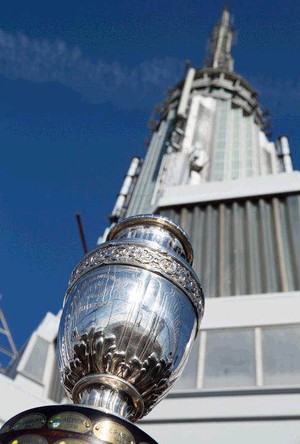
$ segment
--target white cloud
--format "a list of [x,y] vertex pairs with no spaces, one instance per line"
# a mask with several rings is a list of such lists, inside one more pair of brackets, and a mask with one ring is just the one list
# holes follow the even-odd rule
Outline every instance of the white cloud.
[[78,92],[90,102],[99,103],[108,101],[125,106],[137,107],[143,104],[144,100],[151,99],[157,91],[161,96],[164,89],[178,81],[183,71],[181,62],[173,58],[154,59],[143,63],[132,69],[118,63],[108,63],[103,60],[93,61],[88,57],[84,56],[79,48],[69,48],[64,41],[54,41],[32,39],[21,33],[11,34],[0,29],[0,73],[9,78],[22,79],[34,82],[58,82]]

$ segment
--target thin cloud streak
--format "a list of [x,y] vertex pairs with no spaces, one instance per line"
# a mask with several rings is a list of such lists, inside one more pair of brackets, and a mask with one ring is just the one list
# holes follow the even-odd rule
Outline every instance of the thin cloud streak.
[[[76,91],[88,101],[95,104],[99,103],[110,102],[123,108],[143,108],[152,104],[156,97],[163,98],[164,91],[179,80],[183,74],[183,62],[171,57],[153,59],[142,63],[134,68],[129,68],[118,62],[109,63],[104,60],[95,61],[84,55],[78,47],[70,48],[62,41],[53,41],[38,39],[32,39],[21,33],[9,33],[0,28],[0,73],[10,79],[22,79],[37,83],[50,82],[57,82]],[[279,103],[285,105],[282,111],[294,112],[299,110],[300,86],[300,78],[279,79],[261,76],[254,76],[248,80],[262,92],[262,99],[275,113]]]
[[155,94],[161,92],[179,79],[183,72],[183,64],[179,60],[169,57],[147,61],[131,69],[117,62],[109,63],[103,60],[94,61],[83,55],[79,47],[69,48],[64,41],[55,41],[32,39],[21,33],[12,34],[0,29],[0,73],[11,79],[21,79],[39,83],[46,82],[58,82],[72,89],[80,94],[88,101],[94,103],[112,102],[122,107],[143,107],[144,102],[152,99]]

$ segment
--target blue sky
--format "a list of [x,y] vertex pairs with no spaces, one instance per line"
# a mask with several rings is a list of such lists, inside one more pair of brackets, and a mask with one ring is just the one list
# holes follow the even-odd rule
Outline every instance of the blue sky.
[[[166,89],[180,79],[183,73],[183,61],[188,58],[198,68],[202,65],[209,32],[219,18],[224,1],[180,0],[167,1],[118,0],[63,0],[50,2],[10,0],[1,5],[0,28],[0,204],[1,208],[0,229],[1,270],[0,291],[3,295],[1,303],[18,346],[22,345],[47,311],[56,312],[60,309],[70,272],[82,254],[74,213],[79,211],[82,215],[89,247],[94,247],[104,228],[132,156],[145,156],[144,140],[149,136],[147,125],[153,106],[163,100]],[[295,168],[300,169],[299,141],[300,135],[299,101],[300,97],[299,27],[300,19],[300,1],[232,0],[230,4],[238,31],[237,44],[233,50],[236,71],[245,76],[261,93],[261,104],[271,110],[274,136],[289,134]]]

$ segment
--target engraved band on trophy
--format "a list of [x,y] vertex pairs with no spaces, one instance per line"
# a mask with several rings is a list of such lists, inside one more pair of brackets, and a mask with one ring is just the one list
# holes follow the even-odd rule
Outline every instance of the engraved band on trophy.
[[[16,434],[16,424],[20,424],[25,436],[31,434],[31,441],[17,441],[27,443],[93,442],[131,444],[156,442],[132,423],[146,415],[168,392],[181,374],[200,325],[204,309],[204,295],[198,279],[192,268],[193,254],[191,245],[186,234],[180,227],[164,217],[149,215],[141,215],[125,219],[112,227],[105,242],[86,255],[72,273],[66,294],[58,337],[58,353],[62,382],[70,398],[75,405],[37,408],[19,415],[6,423],[0,434],[0,442],[9,443]],[[41,440],[32,442],[32,428]],[[10,440],[5,441],[6,433]]]

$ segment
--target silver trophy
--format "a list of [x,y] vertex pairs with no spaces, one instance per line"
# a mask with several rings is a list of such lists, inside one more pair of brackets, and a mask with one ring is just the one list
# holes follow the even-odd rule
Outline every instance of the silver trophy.
[[62,405],[39,407],[22,413],[9,420],[0,431],[0,441],[5,444],[15,442],[26,444],[62,443],[157,444],[153,439],[133,424],[149,412],[168,392],[181,374],[198,331],[204,308],[204,297],[198,278],[191,267],[193,259],[192,248],[187,236],[181,228],[166,218],[150,215],[142,215],[126,219],[111,228],[107,241],[85,256],[72,273],[65,298],[58,338],[59,363],[63,384],[75,405]]
[[191,267],[193,259],[192,248],[187,236],[181,228],[166,218],[152,215],[142,215],[126,219],[114,226],[108,234],[107,241],[84,257],[72,273],[65,299],[59,334],[59,362],[63,384],[74,403],[99,407],[134,422],[148,413],[167,393],[181,374],[198,331],[204,308],[204,297],[198,278]]

